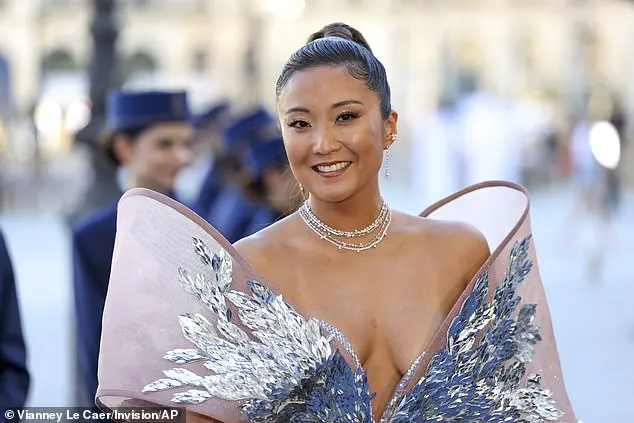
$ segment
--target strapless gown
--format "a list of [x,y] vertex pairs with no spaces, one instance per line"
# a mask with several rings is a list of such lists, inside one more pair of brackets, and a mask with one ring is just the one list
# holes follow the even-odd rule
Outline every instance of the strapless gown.
[[[104,310],[96,402],[105,411],[138,401],[163,407],[181,407],[223,422],[373,422],[372,397],[365,372],[345,333],[295,307],[253,270],[228,241],[202,219],[176,201],[149,190],[137,189],[128,191],[119,202],[118,225],[110,283]],[[428,345],[420,345],[420,353],[395,389],[380,423],[426,422],[547,422],[574,423],[576,419],[564,385],[550,314],[535,255],[535,243],[531,235],[529,197],[523,187],[505,182],[488,182],[469,187],[429,207],[420,215],[441,220],[464,221],[475,226],[487,237],[492,254],[466,288]]]

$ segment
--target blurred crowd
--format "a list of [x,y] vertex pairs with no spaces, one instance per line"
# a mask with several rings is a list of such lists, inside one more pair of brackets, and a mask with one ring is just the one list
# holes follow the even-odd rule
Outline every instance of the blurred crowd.
[[623,158],[631,131],[626,113],[617,95],[602,89],[587,95],[584,108],[578,111],[568,110],[543,94],[511,99],[480,88],[475,78],[467,78],[460,96],[442,96],[433,112],[424,115],[414,123],[410,143],[410,184],[415,195],[424,197],[426,205],[465,186],[488,180],[507,180],[522,184],[531,189],[551,186],[562,182],[570,184],[578,199],[574,207],[574,213],[608,221],[618,212],[624,187],[625,163]]

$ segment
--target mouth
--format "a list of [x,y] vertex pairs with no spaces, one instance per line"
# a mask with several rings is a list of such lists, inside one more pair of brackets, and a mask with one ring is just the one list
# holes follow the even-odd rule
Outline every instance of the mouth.
[[319,174],[323,176],[327,176],[331,177],[338,176],[344,172],[350,166],[352,162],[348,161],[341,161],[337,162],[323,163],[313,166],[312,165],[312,169]]

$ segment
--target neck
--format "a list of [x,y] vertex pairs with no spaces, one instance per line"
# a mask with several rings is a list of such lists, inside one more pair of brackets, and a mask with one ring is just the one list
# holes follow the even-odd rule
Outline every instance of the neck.
[[143,188],[152,190],[167,195],[171,193],[167,190],[159,186],[148,181],[144,181],[140,178],[134,175],[129,175],[125,181],[125,186],[126,190],[137,188]]
[[311,195],[308,201],[309,206],[315,215],[325,223],[333,228],[346,231],[354,231],[365,227],[374,221],[379,214],[383,201],[378,188],[378,180],[376,186],[372,185],[362,190],[346,200],[337,203],[325,202],[315,198]]

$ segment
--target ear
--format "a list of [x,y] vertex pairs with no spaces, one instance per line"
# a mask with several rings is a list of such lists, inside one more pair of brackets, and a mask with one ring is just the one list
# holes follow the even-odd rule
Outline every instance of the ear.
[[387,118],[384,123],[384,135],[385,133],[384,142],[384,149],[387,149],[394,141],[396,137],[392,136],[397,134],[397,129],[398,113],[392,110]]
[[113,143],[113,152],[115,156],[119,161],[122,165],[126,165],[132,160],[134,144],[132,139],[128,135],[118,134],[114,136]]

